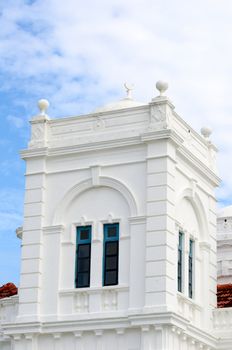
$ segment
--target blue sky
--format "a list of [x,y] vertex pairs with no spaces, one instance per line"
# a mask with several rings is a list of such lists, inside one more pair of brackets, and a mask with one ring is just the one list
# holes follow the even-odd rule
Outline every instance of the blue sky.
[[232,53],[230,34],[232,30],[232,5],[230,0],[197,0],[193,1],[177,0],[105,0],[95,1],[65,0],[9,0],[0,2],[0,116],[1,120],[0,157],[0,243],[0,285],[11,280],[18,284],[19,274],[20,242],[15,236],[15,229],[22,224],[24,185],[24,163],[20,159],[18,152],[27,146],[30,133],[29,118],[37,113],[37,99],[47,98],[50,102],[49,114],[52,118],[79,114],[89,112],[98,106],[119,98],[124,94],[123,83],[127,81],[135,84],[134,97],[147,103],[155,94],[155,82],[160,79],[167,80],[170,86],[168,93],[176,107],[176,111],[198,131],[203,125],[213,128],[212,140],[219,148],[218,160],[220,175],[223,180],[221,187],[217,192],[220,206],[232,204],[232,167],[230,163],[232,148],[232,101],[231,97]]

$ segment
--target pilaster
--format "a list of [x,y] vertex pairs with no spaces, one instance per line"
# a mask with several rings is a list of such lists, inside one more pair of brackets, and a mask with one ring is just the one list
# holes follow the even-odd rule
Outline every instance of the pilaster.
[[202,260],[202,265],[201,263],[202,268],[202,272],[204,284],[202,287],[202,301],[204,306],[203,313],[203,320],[202,324],[203,324],[205,329],[209,329],[211,325],[210,326],[210,321],[212,317],[212,309],[210,306],[210,273],[209,269],[210,259],[210,244],[207,242],[201,242],[200,244],[200,248]]
[[175,199],[175,164],[176,144],[170,138],[165,138],[158,141],[149,141],[147,147],[147,212],[146,245],[146,260],[145,289],[145,305],[147,308],[154,307],[158,307],[162,309],[167,309],[170,305],[172,308],[176,301],[176,291],[175,266],[176,252],[175,221],[174,213]]
[[125,340],[125,329],[121,328],[120,329],[116,329],[116,337],[117,345],[116,349],[119,350],[123,349],[124,344]]
[[151,350],[152,348],[150,331],[150,327],[149,325],[145,325],[141,327],[141,350]]
[[35,334],[26,334],[25,336],[26,346],[26,350],[38,350],[37,335]]
[[95,330],[95,349],[98,350],[102,350],[103,348],[103,338],[102,340],[103,331],[101,330]]
[[45,268],[43,269],[42,282],[43,287],[42,292],[42,302],[41,313],[45,315],[55,315],[56,318],[59,313],[59,289],[61,270],[62,259],[61,250],[61,243],[64,230],[64,226],[60,225],[54,226],[48,226],[43,228],[43,240],[44,244],[43,265]]
[[74,332],[75,342],[75,350],[83,350],[83,343],[82,336],[82,332],[78,331],[76,332]]
[[18,316],[21,320],[23,316],[37,320],[40,314],[41,292],[42,261],[43,255],[43,237],[42,230],[44,219],[44,210],[46,186],[46,160],[42,156],[35,159],[28,160],[27,164],[25,190],[24,213],[24,217],[22,241],[21,273],[20,276],[19,301],[19,312]]
[[129,262],[130,270],[130,278],[129,301],[129,307],[132,312],[133,309],[142,308],[144,305],[144,300],[145,284],[144,278],[145,272],[144,268],[145,254],[145,238],[144,240],[146,229],[146,217],[137,216],[139,217],[132,217],[129,219],[130,227],[130,264]]

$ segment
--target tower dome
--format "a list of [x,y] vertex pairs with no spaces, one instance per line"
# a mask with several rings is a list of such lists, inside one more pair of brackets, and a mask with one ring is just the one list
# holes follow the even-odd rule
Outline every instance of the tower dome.
[[135,101],[132,96],[133,85],[129,85],[125,83],[124,86],[125,87],[127,96],[124,98],[117,101],[114,101],[107,104],[101,107],[96,108],[94,111],[94,112],[98,113],[105,112],[122,109],[137,107],[145,105],[146,104],[138,101]]

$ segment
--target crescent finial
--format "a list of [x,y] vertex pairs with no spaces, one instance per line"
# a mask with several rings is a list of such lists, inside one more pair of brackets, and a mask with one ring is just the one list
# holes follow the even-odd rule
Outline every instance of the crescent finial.
[[134,88],[134,84],[132,84],[124,83],[124,86],[126,90],[127,96],[128,99],[132,99],[132,91]]

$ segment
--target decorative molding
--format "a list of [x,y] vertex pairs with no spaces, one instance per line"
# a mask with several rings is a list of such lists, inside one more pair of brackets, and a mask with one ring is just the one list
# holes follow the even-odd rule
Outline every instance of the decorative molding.
[[129,217],[128,220],[131,225],[139,225],[146,224],[146,221],[147,217],[145,216],[135,216],[133,217]]
[[99,114],[98,116],[96,116],[94,121],[93,124],[93,130],[96,131],[100,131],[104,129],[105,129],[105,120],[103,119],[102,118]]
[[53,226],[49,226],[43,227],[43,232],[45,235],[54,234],[62,234],[64,230],[64,226],[62,225],[51,225]]
[[75,295],[75,311],[78,313],[88,313],[89,311],[89,294],[85,291],[80,291],[80,293],[76,294]]
[[85,226],[86,225],[86,221],[87,221],[86,217],[84,215],[82,216],[81,217],[80,222],[80,226]]
[[190,187],[192,191],[191,195],[194,200],[196,192],[197,186],[197,180],[193,179],[191,179]]
[[141,328],[141,330],[143,333],[151,331],[150,330],[150,325],[142,325]]
[[117,310],[118,306],[118,290],[116,289],[103,289],[101,295],[102,293],[102,309],[105,311],[110,311]]
[[[53,221],[55,225],[63,221],[63,217],[65,213],[65,211],[71,201],[82,193],[92,188],[93,188],[92,179],[87,179],[72,187],[65,195],[61,201],[58,205],[55,211]],[[126,185],[115,178],[99,176],[99,187],[108,187],[120,192],[129,205],[131,216],[137,216],[138,212],[138,205],[137,201],[132,193]]]
[[170,128],[173,115],[172,116],[172,111],[174,107],[169,101],[168,99],[161,99],[157,98],[159,99],[154,99],[152,103],[150,103],[150,120],[149,129],[165,129]]
[[[219,248],[223,247],[232,249],[230,248],[232,248],[232,237],[231,239],[227,239],[223,240],[224,239],[217,240],[217,247]],[[232,261],[232,256],[231,259]]]
[[22,335],[20,334],[16,334],[12,335],[12,336],[15,342],[16,341],[20,341],[22,337]]
[[[47,334],[68,332],[73,334],[77,332],[77,339],[79,333],[85,330],[94,331],[99,328],[99,321],[101,324],[101,330],[116,330],[123,327],[125,329],[135,329],[147,324],[153,328],[162,330],[164,328],[164,324],[169,325],[173,327],[174,332],[178,329],[190,339],[200,342],[204,341],[205,346],[208,346],[212,349],[216,349],[217,341],[217,337],[199,328],[197,328],[190,324],[188,320],[172,312],[168,312],[156,313],[152,312],[147,314],[136,313],[136,315],[130,315],[123,313],[110,313],[106,319],[105,314],[103,318],[98,315],[94,318],[88,319],[80,317],[77,319],[75,314],[73,319],[61,319],[50,322],[45,322],[46,318],[44,318],[43,322],[29,322],[13,323],[4,325],[4,331],[8,336],[19,335],[24,335],[28,333],[45,333]],[[217,331],[221,327],[225,330],[228,325],[227,320],[231,326],[231,309],[215,309],[214,313],[220,313],[217,317]],[[224,315],[223,322],[221,322],[221,312]]]
[[123,138],[118,138],[118,132],[117,135],[117,139],[104,140],[100,139],[95,141],[96,142],[91,142],[91,140],[88,142],[80,144],[71,145],[56,147],[49,147],[51,148],[44,147],[28,149],[21,151],[20,154],[22,159],[29,159],[35,157],[46,157],[44,156],[50,157],[81,153],[107,149],[108,150],[114,148],[120,148],[133,145],[136,146],[143,143],[138,132],[138,135],[128,135],[128,131]]
[[203,307],[193,299],[192,299],[188,297],[182,293],[181,292],[177,292],[177,296],[178,300],[182,300],[185,303],[192,306],[197,310],[201,311]]
[[53,333],[53,338],[56,340],[60,340],[61,339],[61,335],[63,334],[59,333]]
[[100,177],[101,167],[98,165],[94,166],[91,166],[90,169],[91,169],[92,183],[93,186],[99,186],[100,181]]
[[199,242],[200,249],[207,252],[210,252],[211,247],[210,243],[206,241],[201,241],[203,242]]
[[62,295],[67,296],[84,293],[93,294],[95,294],[104,291],[115,291],[120,292],[120,291],[124,292],[125,291],[129,291],[129,286],[127,285],[116,285],[112,286],[106,286],[102,287],[102,286],[97,287],[79,288],[81,289],[76,288],[70,289],[64,289],[59,291],[59,294]]
[[103,335],[103,330],[98,329],[94,330],[94,332],[95,336],[100,337]]
[[21,158],[25,160],[28,159],[36,157],[44,157],[48,155],[48,148],[46,147],[40,147],[42,148],[34,149],[28,149],[20,151],[20,154]]
[[176,144],[177,148],[178,147],[183,143],[183,139],[177,134],[177,132],[172,129],[167,129],[163,130],[158,130],[145,132],[141,134],[141,140],[144,142],[152,142],[156,140],[165,139],[169,139]]
[[[188,187],[183,190],[177,195],[176,206],[185,198],[187,198],[190,202],[195,212],[199,222],[199,227],[201,228],[201,232],[198,233],[201,234],[204,239],[208,239],[209,237],[209,231],[207,219],[204,206],[196,190],[194,190],[194,196],[193,193],[193,189],[189,187]],[[181,224],[182,229],[185,229],[184,224],[185,223],[181,223]]]
[[73,333],[76,339],[77,338],[81,338],[83,334],[83,331],[77,331],[73,332]]

